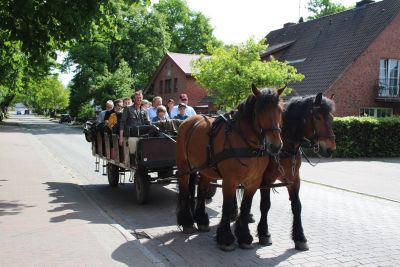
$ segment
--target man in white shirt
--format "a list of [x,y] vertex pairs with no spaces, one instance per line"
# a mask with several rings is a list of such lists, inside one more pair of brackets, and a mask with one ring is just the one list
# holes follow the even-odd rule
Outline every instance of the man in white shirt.
[[[186,105],[186,109],[185,114],[186,115],[190,117],[191,116],[196,115],[196,113],[193,107],[189,106],[188,103],[188,98],[187,94],[183,93],[181,94],[180,95],[180,103],[184,103]],[[171,117],[173,118],[179,114],[178,108],[179,104],[173,107],[171,111]]]
[[[160,96],[156,96],[155,98],[154,96],[152,103],[152,107],[148,108],[147,110],[149,118],[149,121],[152,121],[153,119],[153,118],[157,117],[157,107],[161,105],[162,105],[162,98]],[[169,118],[168,113],[167,112],[166,117],[168,120]]]
[[106,103],[106,110],[101,111],[97,117],[96,122],[97,125],[101,123],[104,123],[105,113],[108,111],[112,110],[114,106],[114,104],[112,100],[108,100]]

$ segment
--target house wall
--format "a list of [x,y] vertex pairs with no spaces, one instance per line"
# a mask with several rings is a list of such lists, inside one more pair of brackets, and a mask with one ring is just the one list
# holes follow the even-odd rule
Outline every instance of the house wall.
[[[205,90],[197,85],[195,78],[189,75],[186,75],[171,58],[167,57],[167,58],[160,70],[158,74],[154,79],[153,83],[154,87],[153,94],[157,96],[161,96],[163,99],[163,104],[167,104],[166,103],[168,99],[174,99],[175,103],[179,103],[179,95],[182,93],[187,93],[189,100],[189,105],[192,106],[206,105],[208,104],[201,101],[207,94]],[[172,87],[171,93],[166,93],[165,88],[165,80],[171,79]],[[174,79],[177,78],[177,90],[174,90]],[[163,89],[161,94],[160,92],[160,81],[164,82],[163,83]]]
[[335,116],[358,116],[360,107],[388,107],[393,108],[393,114],[400,114],[400,103],[388,103],[376,102],[375,98],[377,91],[377,84],[379,77],[379,67],[380,59],[384,59],[388,58],[400,60],[400,15],[397,15],[395,18],[370,45],[336,81],[332,85],[324,94],[328,97],[335,93],[336,112]]

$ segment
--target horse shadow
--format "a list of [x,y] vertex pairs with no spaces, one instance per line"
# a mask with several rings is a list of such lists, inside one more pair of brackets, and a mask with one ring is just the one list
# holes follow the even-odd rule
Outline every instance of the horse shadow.
[[215,239],[215,234],[217,225],[213,225],[210,232],[202,233],[198,232],[190,235],[184,234],[178,229],[152,239],[149,239],[142,243],[138,240],[129,241],[119,246],[112,254],[113,259],[129,266],[132,265],[132,258],[126,256],[133,252],[133,247],[138,245],[143,246],[149,251],[157,251],[157,255],[164,255],[165,258],[157,260],[167,262],[172,265],[207,266],[227,265],[242,266],[277,266],[286,261],[299,252],[294,249],[288,249],[281,254],[267,257],[260,255],[260,250],[271,249],[274,247],[263,247],[253,241],[254,249],[245,250],[238,248],[232,252],[221,251],[217,246]]

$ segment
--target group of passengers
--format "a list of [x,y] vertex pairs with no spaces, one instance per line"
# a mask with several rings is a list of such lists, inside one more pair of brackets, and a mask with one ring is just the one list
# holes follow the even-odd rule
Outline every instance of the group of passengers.
[[180,102],[178,105],[174,105],[174,100],[169,98],[166,108],[162,103],[162,98],[159,96],[154,97],[152,103],[143,99],[142,91],[136,91],[132,97],[134,102],[128,97],[123,99],[118,99],[114,101],[110,100],[106,101],[106,110],[100,112],[97,118],[97,125],[104,123],[106,132],[110,133],[119,134],[119,142],[121,146],[123,142],[123,136],[128,136],[130,127],[142,125],[151,125],[149,124],[172,119],[183,120],[189,117],[196,114],[195,110],[190,106],[188,104],[188,98],[187,94],[180,94]]

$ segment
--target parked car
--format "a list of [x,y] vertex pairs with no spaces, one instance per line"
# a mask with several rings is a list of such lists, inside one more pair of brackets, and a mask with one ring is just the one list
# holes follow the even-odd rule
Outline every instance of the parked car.
[[61,114],[60,118],[59,123],[68,122],[66,123],[71,123],[72,120],[70,115],[68,114]]
[[21,111],[19,109],[17,112],[16,110],[16,115],[21,115]]

